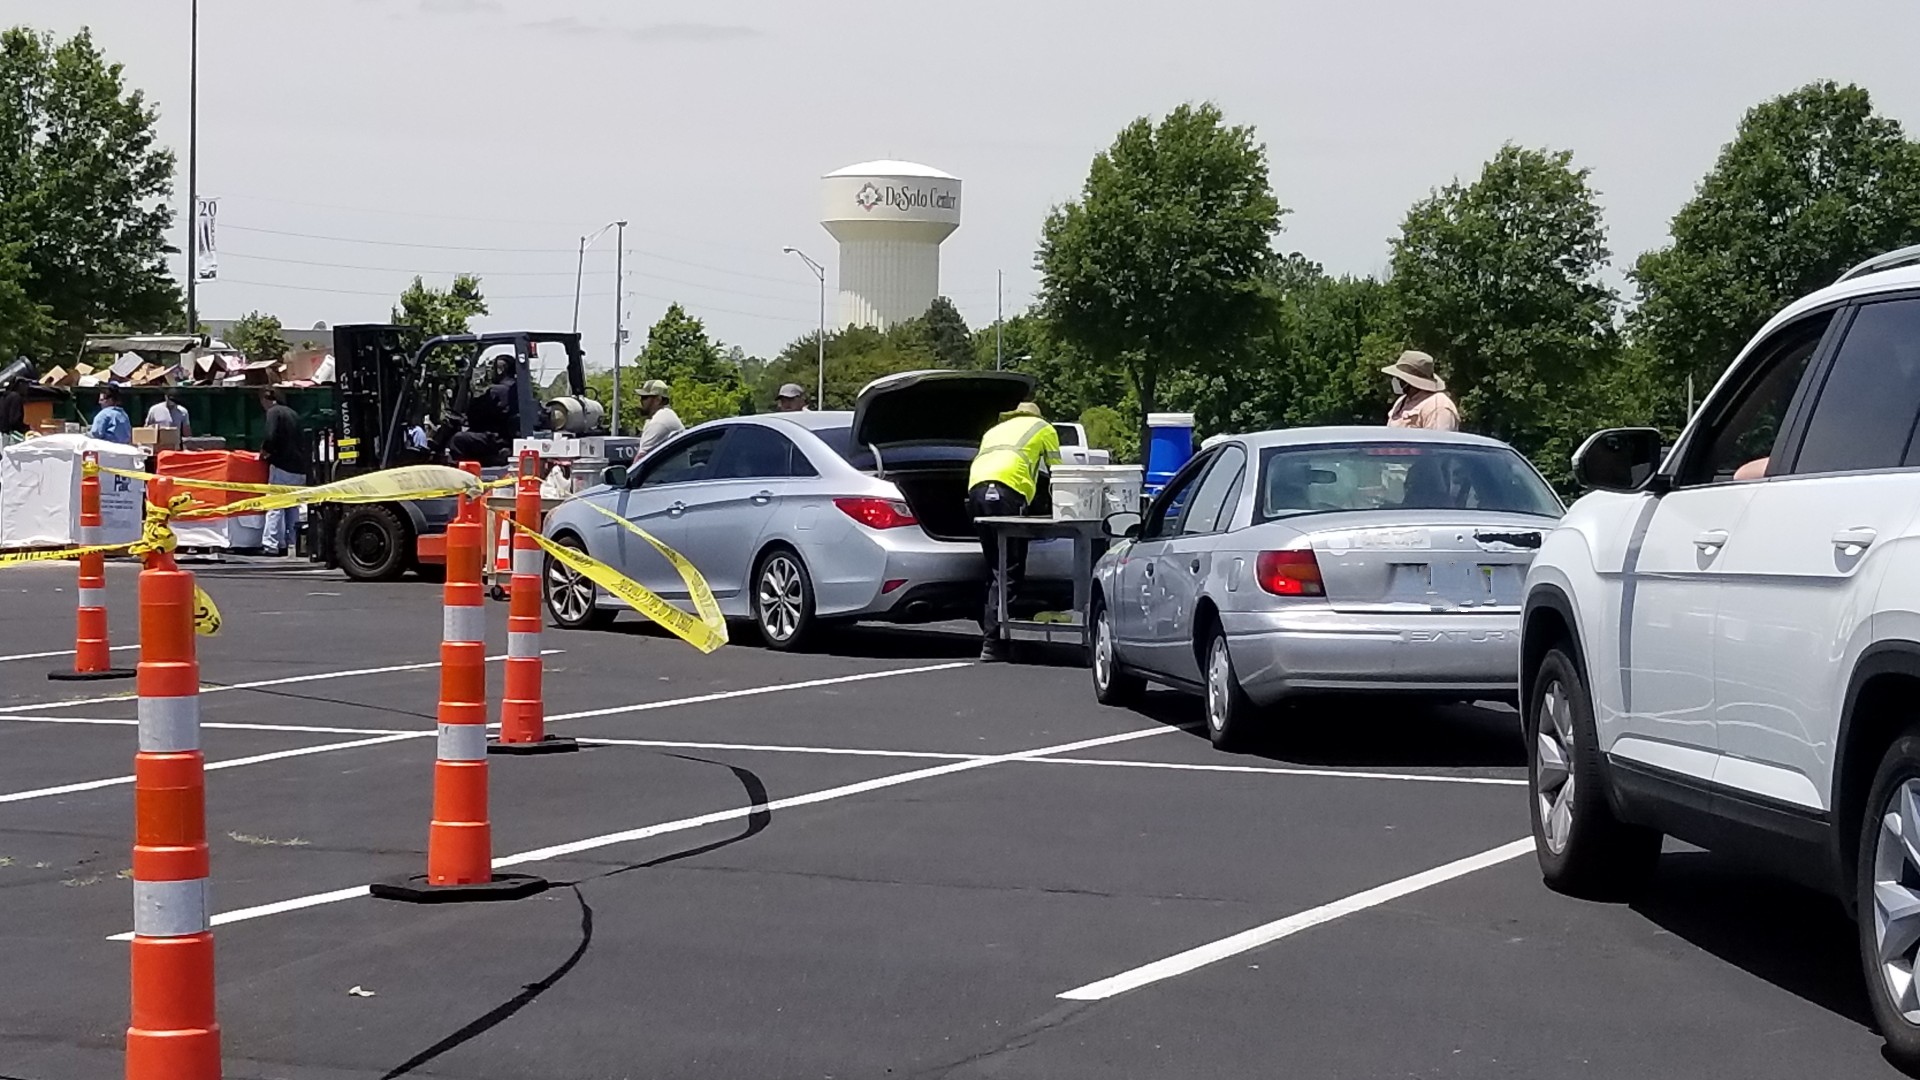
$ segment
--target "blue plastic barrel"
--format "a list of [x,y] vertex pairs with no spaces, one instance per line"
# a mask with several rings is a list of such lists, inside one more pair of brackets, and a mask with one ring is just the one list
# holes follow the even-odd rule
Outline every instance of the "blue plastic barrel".
[[1148,415],[1149,441],[1146,458],[1144,494],[1156,494],[1193,455],[1193,442],[1194,416],[1190,413],[1153,413]]

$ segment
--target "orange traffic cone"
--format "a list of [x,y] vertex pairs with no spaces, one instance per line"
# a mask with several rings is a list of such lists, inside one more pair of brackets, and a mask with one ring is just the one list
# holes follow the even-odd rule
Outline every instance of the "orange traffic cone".
[[[543,676],[540,637],[543,619],[541,595],[542,551],[532,537],[516,530],[512,536],[512,553],[507,657],[505,666],[500,738],[488,745],[490,753],[518,755],[577,751],[578,745],[574,740],[544,733]],[[521,453],[514,516],[521,528],[537,531],[542,527],[539,456],[535,450]]]
[[[523,875],[497,875],[492,873],[486,729],[485,610],[481,579],[485,551],[484,498],[461,497],[457,518],[447,527],[438,741],[434,780],[434,804],[429,836],[427,873],[371,885],[371,895],[387,899],[424,903],[517,899],[546,890],[546,880]],[[477,475],[480,467],[468,461],[460,467]]]
[[[215,1016],[214,952],[209,917],[209,858],[205,835],[205,803],[194,629],[195,591],[192,574],[179,570],[169,554],[153,553],[140,576],[140,659],[138,667],[138,750],[135,760],[135,843],[133,848],[134,936],[131,945],[131,1020],[126,1043],[127,1080],[217,1080],[221,1075],[220,1031]],[[149,497],[163,506],[171,494],[171,483],[157,480]]]
[[[90,553],[78,557],[78,589],[75,660],[72,670],[48,672],[48,678],[57,681],[91,681],[134,677],[134,670],[112,668],[110,659],[104,554]],[[80,530],[82,546],[98,545],[102,539],[102,520],[97,455],[89,450],[83,457],[80,491]]]

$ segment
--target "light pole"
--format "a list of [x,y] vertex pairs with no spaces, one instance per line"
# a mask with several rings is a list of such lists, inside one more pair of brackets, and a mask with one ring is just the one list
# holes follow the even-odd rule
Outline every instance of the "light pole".
[[197,196],[197,92],[198,0],[190,0],[190,84],[189,107],[188,186],[189,213],[187,218],[186,297],[187,335],[197,335],[197,281],[198,277],[197,250],[198,203]]
[[824,409],[824,356],[826,300],[825,279],[825,267],[796,247],[788,246],[782,249],[784,253],[795,255],[803,261],[813,272],[819,281],[819,326],[817,339],[818,353],[817,391],[814,407],[818,409]]
[[[620,227],[622,240],[626,221],[622,220],[608,223],[592,234],[580,236],[573,312],[572,331],[578,334],[581,296],[584,273],[584,256],[588,248],[610,231]],[[619,357],[618,325],[620,321],[621,285],[618,281],[615,292],[616,306],[616,339],[613,354],[614,386],[614,400],[610,405],[612,416],[611,434],[618,435]],[[619,266],[617,258],[617,275],[623,274],[623,266]]]
[[1003,369],[1003,332],[1004,318],[1003,309],[1004,287],[1004,271],[996,271],[996,321],[995,325],[996,335],[996,371]]
[[623,219],[614,223],[617,228],[615,310],[615,330],[613,342],[613,377],[612,382],[613,400],[610,434],[617,437],[620,433],[619,414],[621,395],[621,350],[624,344],[624,231],[628,222]]

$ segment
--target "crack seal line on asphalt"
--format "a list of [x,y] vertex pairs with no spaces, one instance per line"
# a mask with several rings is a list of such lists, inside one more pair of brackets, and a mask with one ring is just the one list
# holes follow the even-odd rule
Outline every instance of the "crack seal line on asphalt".
[[1078,1001],[1098,1001],[1174,977],[1263,946],[1311,928],[1344,917],[1511,860],[1534,851],[1534,839],[1527,837],[1250,929],[1122,973],[1060,993],[1059,999]]
[[[643,840],[766,813],[836,800],[905,784],[1004,763],[1076,751],[1176,732],[1181,728],[1160,726],[1010,753],[956,761],[813,792],[560,844],[493,859],[492,866],[497,869],[555,860],[586,851]],[[369,895],[368,886],[362,885],[218,914],[210,919],[211,926],[220,926],[348,900]],[[124,941],[133,939],[131,932],[114,935],[108,940]]]
[[[439,660],[399,665],[325,672],[230,684],[202,684],[199,695],[364,676],[437,669],[441,666]],[[137,701],[137,694],[128,694],[24,704],[0,707],[0,714],[12,714],[50,709]],[[508,658],[505,653],[485,658],[490,662],[503,661]],[[561,654],[564,650],[549,649],[540,651],[542,656]]]

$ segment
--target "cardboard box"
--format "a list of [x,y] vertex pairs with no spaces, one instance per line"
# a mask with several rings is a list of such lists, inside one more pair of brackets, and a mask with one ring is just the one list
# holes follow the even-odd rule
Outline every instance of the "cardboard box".
[[78,378],[63,367],[55,366],[45,373],[39,381],[42,386],[64,386],[69,385]]
[[141,426],[132,429],[132,442],[134,446],[149,448],[153,450],[180,450],[180,430],[175,427]]

